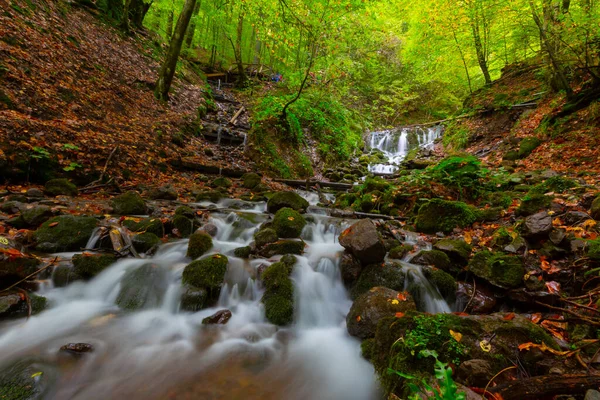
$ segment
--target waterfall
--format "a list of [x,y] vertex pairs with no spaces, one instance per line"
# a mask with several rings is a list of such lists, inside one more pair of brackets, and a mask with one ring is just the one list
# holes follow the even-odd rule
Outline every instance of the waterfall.
[[406,127],[389,130],[372,132],[370,135],[369,146],[372,149],[377,149],[383,152],[387,159],[387,163],[369,165],[369,171],[375,173],[390,174],[395,172],[399,163],[403,161],[407,154],[412,150],[418,148],[428,148],[432,147],[434,143],[442,134],[442,126],[427,127],[429,128],[417,127]]

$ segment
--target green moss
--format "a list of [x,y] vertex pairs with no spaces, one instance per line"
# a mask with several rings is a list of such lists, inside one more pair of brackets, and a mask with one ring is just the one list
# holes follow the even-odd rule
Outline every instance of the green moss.
[[422,250],[410,261],[413,263],[423,265],[429,265],[439,269],[448,270],[451,266],[451,261],[447,254],[441,251],[437,250]]
[[164,297],[168,287],[169,277],[168,271],[164,268],[153,264],[146,264],[138,268],[127,272],[123,277],[121,281],[121,287],[115,303],[123,310],[134,311],[142,309],[156,308],[162,305]]
[[499,220],[502,216],[503,209],[500,207],[491,207],[483,208],[479,209],[473,206],[472,210],[475,215],[478,222],[491,222]]
[[217,298],[227,270],[228,260],[226,256],[220,254],[216,254],[199,260],[194,261],[186,266],[183,272],[182,279],[183,283],[207,290],[210,298]]
[[81,216],[63,215],[51,219],[47,221],[34,233],[34,237],[37,243],[36,248],[38,251],[47,252],[72,251],[77,251],[84,247],[99,222],[94,218]]
[[501,207],[505,209],[509,207],[512,203],[514,196],[506,192],[492,192],[488,194],[484,203],[485,204],[495,207]]
[[437,287],[440,293],[443,297],[447,299],[451,299],[455,297],[457,289],[457,283],[455,279],[449,274],[439,269],[426,269],[425,274],[426,278],[435,286]]
[[270,295],[264,294],[262,301],[265,307],[265,316],[270,322],[276,325],[283,326],[288,325],[293,322],[294,312],[294,305],[292,300],[288,297],[277,295]]
[[383,264],[373,264],[364,268],[354,286],[351,290],[351,298],[356,299],[362,294],[368,291],[374,287],[382,286],[393,290],[400,291],[404,290],[405,276],[402,267],[399,263],[391,263],[390,262]]
[[451,239],[442,239],[434,244],[433,248],[444,252],[449,255],[450,260],[460,265],[465,265],[469,259],[472,249],[470,245],[463,240]]
[[271,257],[275,255],[284,255],[289,254],[302,255],[304,251],[305,243],[301,240],[279,240],[279,241],[272,243],[267,244],[263,251],[263,255],[267,257]]
[[58,265],[54,270],[52,276],[52,281],[55,287],[64,287],[73,282],[78,280],[82,280],[83,278],[75,272],[73,267],[68,265]]
[[457,227],[463,228],[472,224],[477,218],[469,206],[462,202],[449,201],[438,199],[434,199],[422,205],[419,209],[416,221],[416,229],[421,232],[427,233],[446,232],[450,232]]
[[592,203],[592,205],[590,211],[590,216],[596,220],[600,220],[600,196],[599,196],[595,198],[595,199]]
[[519,159],[520,158],[519,153],[520,152],[513,150],[509,150],[511,151],[506,152],[503,157],[503,160],[511,161],[515,161]]
[[264,228],[254,233],[254,237],[256,246],[260,248],[270,243],[274,243],[274,242],[278,241],[278,236],[274,229],[270,228]]
[[76,254],[72,259],[74,272],[79,276],[85,279],[91,279],[97,275],[109,266],[116,262],[117,258],[111,254],[96,254],[84,253],[82,254]]
[[187,218],[191,219],[195,218],[195,212],[191,207],[187,206],[180,206],[175,209],[174,215],[181,215],[186,217]]
[[552,201],[552,198],[543,194],[534,194],[536,193],[528,195],[523,198],[519,207],[516,211],[516,215],[528,216],[536,213],[549,207]]
[[210,201],[214,203],[218,202],[220,200],[224,197],[223,193],[217,190],[205,190],[207,191],[202,191],[196,194],[196,201]]
[[519,158],[525,158],[531,154],[541,143],[541,142],[538,138],[534,137],[528,137],[523,139],[520,143],[518,153]]
[[593,260],[600,262],[600,239],[596,239],[594,240],[588,240],[586,243],[586,256]]
[[187,218],[182,215],[175,215],[172,220],[172,224],[174,228],[178,230],[180,237],[189,237],[192,233],[194,229],[194,223],[191,219]]
[[391,187],[390,182],[382,178],[378,177],[367,177],[361,188],[361,193],[369,193],[374,191],[378,191],[382,193]]
[[129,191],[112,199],[111,204],[114,214],[121,215],[141,215],[146,214],[147,210],[146,205],[140,194],[134,191]]
[[365,359],[370,361],[373,356],[374,352],[375,340],[372,338],[364,340],[363,340],[361,344],[361,353],[362,355]]
[[32,207],[23,209],[21,213],[21,217],[26,224],[30,226],[37,226],[49,219],[53,214],[52,210],[46,206],[34,206]]
[[295,238],[299,237],[306,223],[306,221],[304,217],[296,211],[290,208],[281,208],[275,214],[273,222],[273,227],[280,238]]
[[265,287],[265,293],[261,300],[265,306],[265,311],[267,319],[272,323],[278,325],[286,325],[292,322],[294,313],[293,296],[294,290],[292,282],[289,276],[292,270],[291,266],[283,262],[279,262],[271,265],[263,272],[262,277],[263,283]]
[[155,235],[160,238],[164,236],[165,232],[163,222],[158,218],[145,218],[138,222],[132,219],[125,219],[121,224],[131,231],[137,233],[143,233],[147,232]]
[[145,232],[143,233],[137,234],[132,237],[132,243],[137,252],[146,253],[150,251],[160,244],[161,242],[159,237],[153,233],[149,232]]
[[506,228],[502,227],[497,230],[493,233],[491,245],[494,247],[502,248],[508,245],[513,241],[513,237],[509,231]]
[[195,259],[203,255],[210,250],[213,246],[212,237],[205,232],[194,232],[190,237],[188,245],[187,253],[187,257]]
[[254,188],[261,183],[261,176],[255,173],[247,173],[242,176],[243,187],[250,189]]
[[393,259],[397,259],[400,260],[404,258],[408,253],[414,249],[414,246],[408,244],[404,244],[402,245],[396,246],[392,248],[389,252],[389,257]]
[[301,213],[305,212],[309,205],[307,201],[295,192],[277,192],[271,196],[267,203],[267,210],[271,213],[275,213],[279,210],[283,208],[290,208]]
[[180,309],[183,311],[196,312],[202,309],[208,305],[208,293],[206,289],[198,288],[189,285],[185,285],[182,290],[181,300],[180,305]]
[[573,188],[579,186],[577,182],[571,179],[560,176],[555,176],[545,180],[545,181],[536,185],[530,190],[530,194],[542,194],[552,192],[563,193]]
[[217,178],[211,182],[211,186],[217,188],[225,188],[225,189],[229,188],[233,186],[233,184],[231,180],[225,177],[221,177]]
[[66,179],[61,178],[57,179],[52,179],[46,182],[44,189],[44,193],[50,196],[56,196],[60,195],[75,196],[78,194],[78,190],[76,186],[72,183]]
[[469,270],[477,276],[484,279],[497,286],[507,288],[519,287],[523,282],[523,277],[525,273],[521,259],[519,257],[497,253],[493,253],[486,250],[477,252],[469,264]]
[[240,247],[235,249],[234,251],[234,255],[237,257],[246,259],[247,257],[248,259],[251,253],[251,248],[248,246],[244,246],[246,247]]

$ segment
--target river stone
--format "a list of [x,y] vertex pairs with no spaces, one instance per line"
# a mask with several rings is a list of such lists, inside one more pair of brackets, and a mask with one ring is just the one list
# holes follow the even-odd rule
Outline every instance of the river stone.
[[93,352],[94,348],[92,344],[86,343],[68,343],[68,344],[61,346],[59,350],[60,352],[67,353],[73,355],[80,358],[83,354]]
[[39,206],[28,206],[22,209],[21,216],[23,220],[27,225],[32,226],[38,226],[52,217],[54,213],[52,211],[50,207],[41,205]]
[[280,208],[275,214],[272,225],[279,238],[298,238],[300,235],[307,222],[301,214],[290,208]]
[[552,217],[546,212],[540,212],[527,217],[523,226],[523,236],[529,239],[535,240],[539,240],[547,238],[549,234],[552,230]]
[[6,201],[0,205],[0,211],[1,211],[8,214],[14,214],[18,213],[21,209],[25,207],[25,204],[21,202],[15,201]]
[[261,176],[255,173],[247,173],[242,176],[243,186],[245,188],[252,189],[254,188],[261,183]]
[[295,192],[277,192],[271,196],[267,203],[267,211],[270,213],[275,213],[279,210],[283,208],[290,208],[295,210],[301,213],[305,212],[309,205],[308,201],[307,201]]
[[393,317],[399,313],[416,310],[416,305],[409,293],[402,293],[385,287],[375,287],[361,295],[355,300],[346,318],[348,332],[352,336],[362,339],[366,339],[374,337],[378,322],[385,317]]
[[457,283],[453,276],[443,270],[429,267],[424,267],[423,270],[424,275],[430,283],[434,285],[445,299],[454,301],[457,289]]
[[409,261],[413,264],[424,265],[428,265],[446,271],[450,270],[451,264],[450,259],[447,254],[441,251],[437,250],[422,250],[415,256]]
[[213,246],[212,238],[207,232],[199,231],[192,234],[189,240],[187,252],[187,258],[195,259],[203,255],[210,250]]
[[63,178],[53,179],[46,182],[44,189],[44,193],[50,196],[57,196],[62,195],[71,196],[75,196],[78,194],[78,190],[76,186],[68,180]]
[[469,305],[465,311],[471,314],[489,314],[494,310],[497,303],[496,297],[494,296],[493,292],[486,287],[480,284],[476,286],[474,295],[473,293],[474,287],[472,283],[462,282],[458,282],[458,287],[456,295],[457,304],[461,305],[460,310]]
[[202,320],[202,324],[218,324],[222,325],[226,324],[230,320],[232,316],[232,312],[230,310],[224,309],[226,310],[221,310],[210,316],[205,318]]
[[182,215],[175,215],[171,222],[175,230],[176,229],[179,236],[182,237],[189,237],[194,230],[194,221]]
[[252,248],[249,246],[243,246],[245,247],[241,247],[234,249],[234,253],[235,257],[242,258],[246,259],[249,258],[252,252]]
[[255,243],[258,248],[264,247],[266,245],[270,243],[276,242],[278,240],[278,236],[274,229],[270,228],[264,228],[257,231],[254,235]]
[[380,264],[373,264],[369,265],[363,269],[356,283],[351,290],[351,298],[355,299],[372,288],[380,286],[400,291],[403,290],[405,282],[405,274],[400,264],[393,262],[388,262]]
[[[15,290],[5,291],[0,293],[0,320],[12,318],[20,318],[27,317],[29,312],[29,306],[26,298],[23,293]],[[47,304],[47,299],[34,293],[27,293],[31,307],[31,316],[39,313],[45,309]]]
[[136,269],[127,272],[121,280],[121,287],[116,302],[119,307],[125,310],[132,311],[143,309],[156,308],[161,305],[168,286],[169,273],[165,268],[152,264],[146,264]]
[[273,243],[267,244],[260,252],[261,255],[268,258],[272,257],[276,255],[285,255],[290,254],[301,255],[304,253],[304,249],[306,245],[304,241],[300,239],[291,239],[289,240],[280,240]]
[[[584,212],[578,211],[567,211],[561,218],[565,225],[569,226],[573,226],[582,222],[586,220],[590,219],[590,215]],[[598,216],[600,219],[600,201],[599,204],[599,211]],[[593,218],[596,219],[598,218]]]
[[113,208],[113,213],[117,215],[142,215],[147,213],[147,208],[145,203],[143,199],[138,192],[134,191],[129,191],[113,198],[110,203]]
[[131,239],[133,246],[138,253],[147,253],[145,254],[153,253],[157,248],[161,242],[159,237],[153,233],[149,232],[145,232],[134,235]]
[[43,191],[37,188],[30,188],[26,191],[26,195],[28,198],[35,199],[40,199],[44,197],[44,195]]
[[43,373],[51,370],[48,367],[28,359],[26,359],[0,369],[0,399],[13,400],[29,400],[40,399],[44,397],[45,389],[50,385],[51,373]]
[[5,284],[9,284],[23,279],[38,270],[38,266],[40,263],[39,259],[30,256],[21,252],[16,242],[7,238],[0,236],[0,280]]
[[208,292],[204,289],[195,287],[191,285],[184,285],[182,290],[180,308],[183,311],[196,312],[204,308],[207,304],[208,296]]
[[493,285],[503,288],[514,288],[519,286],[523,283],[523,279],[525,272],[522,261],[519,257],[500,253],[493,253],[485,250],[477,253],[472,259],[469,264],[469,271],[475,275],[487,281]]
[[358,279],[363,268],[359,260],[355,258],[352,254],[347,251],[344,251],[341,256],[340,261],[340,269],[343,281],[346,286],[350,286],[354,284]]
[[455,262],[459,265],[463,266],[467,264],[472,250],[471,246],[463,240],[453,239],[442,239],[434,244],[433,247],[434,249],[442,251],[448,255],[451,261]]
[[228,263],[228,258],[221,254],[215,254],[192,262],[185,267],[182,276],[182,282],[206,290],[210,300],[214,300],[218,299],[227,269]]
[[339,237],[339,242],[344,248],[350,252],[364,265],[379,263],[384,260],[386,253],[385,247],[374,223],[369,219],[362,219],[342,232]]
[[596,390],[590,389],[586,392],[584,399],[585,400],[600,400],[600,392]]
[[199,230],[205,232],[212,237],[216,237],[218,232],[218,228],[215,224],[211,223],[206,223],[208,224],[204,224]]
[[85,246],[93,231],[98,226],[98,221],[93,217],[66,215],[51,218],[51,219],[42,224],[40,228],[34,233],[34,239],[37,241],[36,250],[44,252],[77,251]]
[[475,387],[485,387],[495,374],[491,364],[489,361],[480,359],[473,359],[461,363],[456,374],[456,379],[468,386]]
[[122,221],[122,225],[131,231],[137,233],[152,233],[160,238],[164,236],[165,232],[164,225],[160,218],[145,218],[138,221],[137,223],[134,219],[126,219]]
[[73,265],[73,270],[75,274],[87,280],[93,278],[109,266],[116,262],[117,259],[115,255],[111,254],[99,254],[83,253],[74,255],[72,259]]
[[420,207],[416,219],[416,227],[417,231],[426,233],[449,232],[456,228],[463,228],[469,226],[477,220],[477,216],[469,206],[463,202],[442,200],[437,198],[431,200]]
[[413,245],[407,244],[403,244],[401,245],[395,246],[389,250],[389,254],[388,255],[390,258],[395,259],[402,260],[409,252],[413,251],[414,247]]

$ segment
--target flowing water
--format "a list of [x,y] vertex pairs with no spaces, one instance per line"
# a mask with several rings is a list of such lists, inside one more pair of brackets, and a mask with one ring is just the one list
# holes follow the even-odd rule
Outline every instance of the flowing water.
[[406,156],[412,150],[418,148],[429,148],[433,146],[435,140],[442,136],[442,126],[436,126],[426,128],[417,126],[415,127],[406,127],[389,130],[373,132],[370,135],[368,146],[373,149],[377,149],[382,151],[387,159],[386,163],[370,165],[369,170],[370,172],[386,174],[392,174],[398,169],[398,165]]
[[[250,244],[254,231],[269,217],[264,211],[265,205],[244,203],[245,212],[213,212],[209,220],[219,229],[211,253],[221,253],[230,257],[226,280],[216,307],[193,313],[179,311],[182,271],[190,260],[186,258],[187,239],[163,245],[154,257],[121,259],[89,282],[75,282],[65,288],[42,287],[41,294],[48,298],[51,307],[30,319],[13,321],[0,326],[0,363],[5,366],[24,359],[36,361],[47,399],[298,399],[365,400],[378,398],[378,385],[372,366],[361,357],[359,342],[347,334],[344,318],[352,304],[342,283],[338,258],[343,250],[337,240],[339,233],[353,222],[316,214],[309,215],[309,222],[302,234],[307,246],[305,255],[298,258],[292,276],[295,289],[295,321],[289,328],[278,328],[267,322],[261,301],[263,289],[255,279],[259,267],[275,262],[279,258],[247,260],[233,257],[233,249]],[[163,271],[163,281],[150,289],[161,292],[161,302],[154,308],[125,313],[115,305],[124,275],[149,263]],[[403,262],[403,267],[412,281],[419,282],[428,298],[424,311],[449,312],[448,306],[424,277],[419,267]],[[58,351],[63,344],[78,342],[92,343],[95,350],[76,361]],[[226,325],[202,325],[202,319],[222,309],[230,309],[234,315]],[[231,208],[232,202],[217,205]]]

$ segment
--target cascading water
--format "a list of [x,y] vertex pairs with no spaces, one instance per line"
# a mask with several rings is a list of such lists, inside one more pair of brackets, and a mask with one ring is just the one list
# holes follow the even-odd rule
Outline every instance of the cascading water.
[[[20,320],[0,325],[0,368],[22,360],[34,360],[46,387],[43,399],[171,399],[204,398],[365,400],[379,398],[378,387],[372,366],[361,357],[359,343],[348,335],[344,320],[352,303],[341,280],[339,261],[343,249],[337,241],[338,234],[353,222],[312,213],[302,235],[307,244],[305,255],[298,257],[291,277],[294,284],[295,321],[289,328],[278,328],[267,321],[261,300],[263,289],[256,279],[258,269],[275,261],[279,258],[246,260],[233,256],[233,249],[250,244],[254,231],[269,217],[263,213],[265,205],[245,206],[237,202],[245,211],[212,213],[209,222],[218,227],[211,252],[225,254],[229,259],[228,269],[217,306],[194,313],[179,311],[182,272],[189,260],[186,256],[187,239],[163,245],[151,259],[122,259],[88,282],[75,282],[64,288],[43,287],[40,293],[48,298],[51,307],[26,321]],[[163,278],[147,289],[160,301],[154,307],[126,313],[116,305],[125,275],[148,265]],[[445,312],[450,310],[441,297],[417,269],[415,276],[431,298],[424,311]],[[81,342],[93,344],[95,350],[76,362],[57,351],[63,344]],[[227,325],[203,325],[201,320],[225,308],[233,313]],[[416,266],[403,262],[409,276]],[[230,207],[235,204],[230,203],[218,205]]]
[[389,130],[373,132],[370,135],[370,139],[368,145],[371,149],[376,149],[381,150],[387,159],[387,163],[374,164],[369,166],[369,171],[375,173],[390,174],[396,171],[399,163],[403,160],[410,151],[416,148],[428,148],[433,146],[435,140],[442,136],[442,126],[435,126],[426,128],[415,126],[417,127],[406,127]]

